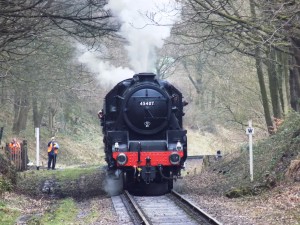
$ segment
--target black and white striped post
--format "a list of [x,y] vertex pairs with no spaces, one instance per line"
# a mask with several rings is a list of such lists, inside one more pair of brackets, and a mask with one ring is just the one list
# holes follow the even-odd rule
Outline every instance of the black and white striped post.
[[253,182],[253,154],[252,141],[253,143],[252,139],[252,135],[254,134],[254,128],[252,126],[252,120],[249,120],[249,125],[246,129],[246,133],[249,137],[249,153],[250,175],[251,182]]

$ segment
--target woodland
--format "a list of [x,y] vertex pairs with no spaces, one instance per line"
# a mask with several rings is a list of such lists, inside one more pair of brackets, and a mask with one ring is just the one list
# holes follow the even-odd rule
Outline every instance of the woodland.
[[[254,124],[265,133],[273,134],[276,130],[276,119],[282,119],[291,110],[299,112],[299,97],[300,93],[299,68],[300,60],[299,45],[299,2],[295,0],[284,1],[232,0],[190,0],[180,1],[180,8],[172,9],[181,13],[181,19],[173,25],[170,37],[166,39],[163,48],[159,49],[154,71],[158,77],[176,81],[179,76],[183,81],[177,84],[190,103],[187,113],[186,126],[199,131],[205,129],[214,131],[217,124],[241,132],[247,125],[248,119],[252,119]],[[127,42],[117,33],[121,25],[105,7],[106,1],[68,1],[36,0],[0,1],[0,74],[1,110],[13,116],[12,123],[2,121],[2,125],[17,135],[26,131],[27,124],[32,121],[34,127],[46,126],[50,133],[67,130],[68,125],[79,121],[81,110],[85,110],[93,117],[101,105],[103,96],[109,85],[94,76],[83,64],[76,61],[76,43],[87,45],[90,50],[102,52],[102,60],[121,65],[129,66],[122,46]]]
[[[290,221],[299,222],[299,186],[297,182],[282,191],[280,184],[293,160],[298,169],[291,177],[299,180],[299,159],[300,66],[300,0],[160,0],[156,2],[157,11],[141,12],[147,20],[147,25],[141,26],[128,25],[136,30],[128,33],[120,16],[128,13],[120,9],[131,1],[104,0],[0,0],[0,152],[14,136],[19,140],[28,140],[28,152],[30,161],[34,161],[35,153],[34,128],[40,128],[41,145],[45,147],[50,137],[57,137],[62,150],[59,154],[58,167],[63,171],[68,166],[104,165],[101,130],[97,116],[107,92],[126,74],[132,75],[142,72],[154,72],[159,79],[166,79],[180,90],[188,104],[185,108],[184,126],[188,131],[189,153],[194,149],[200,150],[203,155],[206,148],[211,148],[213,152],[218,148],[225,152],[226,160],[210,168],[210,173],[190,176],[188,193],[194,193],[197,198],[208,192],[207,206],[211,207],[213,196],[220,197],[222,204],[216,201],[215,213],[224,217],[222,221],[231,218],[232,212],[237,212],[236,223],[226,222],[230,224],[288,224],[281,212],[292,215]],[[237,185],[249,185],[247,136],[245,131],[250,119],[255,130],[255,178],[260,186],[253,183],[245,195],[252,194],[260,187],[267,189],[276,187],[272,200],[266,208],[265,201],[259,198],[252,208],[260,212],[256,214],[249,210],[249,201],[242,198],[243,208],[238,200],[224,200],[224,190]],[[10,182],[3,182],[4,172],[8,170],[0,162],[0,197],[4,196],[4,200],[0,199],[0,216],[15,213],[15,208],[19,207],[18,193],[1,193],[8,190],[12,190],[18,176],[14,172]],[[150,36],[140,37],[135,31],[145,31],[150,26],[152,34],[164,33],[163,38],[150,40]],[[141,68],[144,58],[140,55],[144,50],[150,53],[151,68]],[[30,172],[23,175],[25,186],[30,184],[28,177],[37,175],[46,176],[50,174]],[[110,199],[103,199],[109,207],[104,206],[96,213],[111,209]],[[34,210],[42,208],[40,200],[30,199],[36,206]],[[250,223],[241,222],[240,210],[249,214],[244,219]],[[15,201],[17,205],[6,211],[5,205]],[[107,214],[98,217],[101,221],[114,212],[112,208]],[[129,8],[134,8],[141,1],[132,0]],[[160,13],[166,18],[177,17],[164,23]],[[265,216],[274,213],[269,218],[272,222],[266,223]],[[21,214],[28,213],[26,204]],[[41,153],[42,160],[47,160],[46,154]],[[19,212],[12,216],[14,221],[19,216]],[[235,210],[230,209],[229,204],[236,205]],[[250,217],[255,218],[259,223],[251,222]],[[231,154],[233,149],[242,156]],[[152,40],[152,48],[145,49]],[[211,144],[203,143],[209,139]],[[127,39],[131,35],[134,41]],[[229,213],[220,215],[220,211]],[[56,176],[55,170],[51,175]]]

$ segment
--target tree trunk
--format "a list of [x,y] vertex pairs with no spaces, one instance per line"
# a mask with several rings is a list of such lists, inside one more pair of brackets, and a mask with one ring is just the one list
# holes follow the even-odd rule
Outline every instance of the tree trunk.
[[38,109],[38,104],[37,99],[33,96],[32,102],[33,116],[34,127],[36,128],[41,126],[42,119],[45,111],[46,106],[46,102],[44,101],[42,101],[40,105],[40,109]]
[[52,132],[54,129],[55,116],[57,111],[56,109],[50,106],[49,109],[49,130]]
[[198,95],[199,93],[200,95],[200,88],[198,86],[196,81],[194,81],[194,80],[190,74],[189,70],[188,70],[186,62],[183,60],[182,63],[187,73],[188,77],[195,89]]
[[27,120],[28,116],[29,106],[28,96],[26,92],[27,91],[21,91],[21,92],[18,90],[15,91],[14,102],[14,117],[13,128],[12,130],[14,134],[19,135],[20,131],[26,129]]
[[14,97],[14,114],[13,127],[12,129],[13,133],[18,135],[20,131],[20,125],[18,123],[19,119],[18,121],[20,110],[21,101],[20,98],[20,94],[19,90],[15,90]]
[[21,130],[26,130],[27,121],[28,117],[28,114],[30,107],[28,96],[27,94],[26,94],[22,96],[21,106],[19,119],[20,127]]
[[272,131],[273,124],[272,119],[270,113],[269,105],[268,102],[268,98],[265,85],[264,76],[262,67],[263,65],[262,60],[260,54],[260,49],[257,47],[255,51],[255,57],[257,73],[259,82],[261,95],[262,99],[263,106],[265,119],[267,125],[268,131],[270,134]]
[[285,63],[283,64],[287,66],[284,67],[285,81],[285,94],[287,97],[286,112],[286,114],[291,107],[290,106],[291,99],[290,92],[290,85],[289,81],[290,77],[289,64],[289,59],[292,57],[289,55],[285,54],[284,57],[284,61]]
[[268,68],[269,86],[271,98],[273,113],[274,117],[277,118],[282,118],[282,114],[280,102],[279,88],[279,84],[278,77],[276,69],[276,57],[275,50],[276,49],[272,48],[271,49],[268,55],[269,55],[269,59],[267,63]]
[[300,95],[300,73],[299,69],[300,63],[300,49],[299,51],[300,44],[300,40],[293,38],[292,39],[292,49],[293,55],[291,58],[290,66],[291,64],[290,71],[290,90],[291,102],[291,106],[295,111],[300,112],[300,103],[299,99]]
[[277,55],[278,63],[276,69],[277,67],[277,75],[278,79],[279,93],[280,99],[281,109],[284,115],[285,115],[288,113],[289,105],[289,95],[287,94],[289,90],[288,73],[286,64],[287,65],[288,65],[287,56],[284,52],[278,51],[277,50]]
[[6,103],[7,95],[7,90],[5,86],[6,84],[5,77],[0,77],[1,89],[0,93],[1,99],[1,105],[4,105]]
[[[271,135],[272,132],[273,124],[271,116],[268,102],[268,98],[265,85],[264,78],[263,69],[263,65],[261,57],[261,51],[258,46],[255,49],[255,57],[257,73],[259,82],[261,95],[262,99],[263,106],[265,119],[267,126],[268,131]],[[254,0],[249,0],[251,16],[256,20],[257,16],[256,17],[255,2]]]

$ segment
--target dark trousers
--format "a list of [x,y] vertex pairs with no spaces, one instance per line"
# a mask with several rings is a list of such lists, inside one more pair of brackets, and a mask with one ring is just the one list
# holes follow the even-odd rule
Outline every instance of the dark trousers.
[[56,160],[57,158],[57,154],[53,154],[55,155],[48,153],[48,169],[50,169],[52,163],[52,169],[55,169]]

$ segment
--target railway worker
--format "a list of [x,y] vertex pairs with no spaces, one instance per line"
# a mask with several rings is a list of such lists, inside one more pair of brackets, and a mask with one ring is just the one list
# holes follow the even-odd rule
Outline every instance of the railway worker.
[[20,155],[21,149],[20,143],[18,142],[16,138],[13,138],[11,142],[10,142],[8,146],[10,151],[10,159],[14,161],[15,161],[16,164],[20,163],[19,162]]
[[55,141],[55,137],[52,137],[50,141],[48,143],[48,170],[50,170],[52,164],[52,170],[55,170],[55,168],[57,157],[59,146],[59,144]]
[[16,138],[13,138],[11,142],[9,144],[9,148],[11,152],[12,155],[15,155],[20,153],[21,149],[20,143],[18,142]]
[[17,169],[20,169],[21,163],[21,148],[20,144],[17,140],[16,138],[13,138],[11,142],[8,145],[8,147],[10,151],[9,153],[10,153],[9,157],[11,161],[13,161]]

